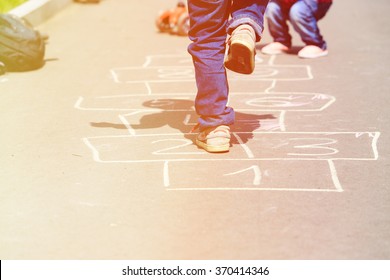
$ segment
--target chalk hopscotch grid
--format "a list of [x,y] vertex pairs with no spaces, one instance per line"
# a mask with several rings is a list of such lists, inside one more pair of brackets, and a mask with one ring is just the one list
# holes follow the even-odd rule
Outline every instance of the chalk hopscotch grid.
[[[141,67],[129,67],[115,68],[110,70],[114,83],[143,83],[147,90],[147,96],[154,96],[151,87],[151,83],[194,81],[193,72],[188,70],[188,66],[150,66],[153,62],[154,58],[173,58],[181,57],[176,55],[160,55],[156,56],[147,56],[145,64]],[[174,161],[215,161],[220,159],[180,159],[158,160],[164,162],[163,175],[164,186],[167,190],[171,191],[190,190],[195,191],[204,190],[266,190],[289,191],[310,191],[317,192],[321,191],[332,192],[342,192],[343,190],[338,177],[334,162],[338,160],[376,160],[378,156],[377,142],[380,135],[380,132],[345,132],[360,135],[367,133],[370,134],[373,139],[371,146],[373,153],[373,158],[342,158],[326,159],[328,164],[332,180],[334,185],[332,189],[322,189],[276,188],[261,188],[257,187],[251,188],[169,188],[169,162]],[[128,81],[129,80],[122,81],[118,73],[122,71],[130,71],[142,69],[150,69],[159,71],[161,67],[174,71],[162,72],[164,78],[174,75],[177,69],[187,69],[183,78],[179,79]],[[271,85],[262,93],[255,93],[258,95],[265,94],[269,96],[271,94],[281,94],[273,92],[276,85],[277,81],[293,81],[310,80],[314,78],[311,69],[309,65],[301,65],[297,66],[291,65],[278,65],[274,68],[293,68],[298,69],[304,67],[308,76],[296,79],[292,78],[281,78],[270,77],[277,75],[278,71],[273,68],[266,76],[264,73],[258,77],[255,76],[256,80],[263,81],[271,81]],[[318,109],[311,110],[299,109],[295,110],[290,108],[280,111],[280,130],[285,133],[284,119],[287,111],[321,111],[327,108],[336,101],[335,97],[319,93],[317,93],[313,99],[330,99],[327,104]],[[135,114],[162,111],[159,109],[134,109],[134,111],[127,114],[122,114],[118,116],[126,127],[131,137],[141,137],[144,135],[137,135],[130,125],[127,121],[126,116],[137,115]],[[101,111],[130,111],[133,109],[125,108],[90,108],[81,106],[85,98],[79,97],[74,107],[80,110]],[[82,139],[87,147],[91,149],[95,162],[108,163],[113,162],[117,163],[122,161],[102,161],[99,156],[99,151],[91,144],[90,139],[95,139],[100,137],[87,137]],[[228,159],[236,161],[252,161],[254,157],[249,148],[240,140],[239,133],[233,133],[248,156],[248,159]],[[257,161],[276,160],[312,160],[314,159],[295,158],[297,159],[285,158],[276,158],[271,159],[265,158],[256,158]],[[267,66],[256,67],[265,73],[266,67],[274,67],[275,56],[271,56]],[[125,95],[118,95],[116,96],[101,96],[96,98],[102,99],[121,98]],[[132,163],[153,162],[153,160],[142,160],[138,161],[124,161],[127,163]],[[230,79],[235,80],[240,80],[240,76],[233,75]],[[231,92],[232,96],[246,93]],[[159,93],[157,96],[173,95],[168,93],[164,94]],[[301,95],[308,95],[314,93],[298,93]],[[189,111],[187,110],[170,110],[173,111]],[[184,58],[181,62],[188,63]],[[263,107],[261,111],[268,111]],[[297,93],[288,93],[292,96]],[[139,96],[145,96],[145,94],[139,94]],[[183,97],[188,100],[191,97]],[[114,137],[124,137],[122,136],[111,136]],[[248,111],[253,111],[253,109],[248,109]],[[279,132],[269,132],[273,134]],[[132,97],[137,95],[128,95]],[[162,134],[154,134],[161,136]],[[324,159],[316,159],[323,161]],[[330,134],[335,132],[329,132]]]

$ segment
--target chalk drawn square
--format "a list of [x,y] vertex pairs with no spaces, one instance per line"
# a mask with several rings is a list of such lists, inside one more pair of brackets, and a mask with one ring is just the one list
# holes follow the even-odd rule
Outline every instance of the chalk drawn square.
[[336,100],[333,96],[317,93],[289,92],[274,92],[272,93],[246,93],[236,94],[232,93],[230,99],[230,103],[232,107],[242,111],[244,110],[275,111],[279,110],[288,112],[289,111],[321,111],[330,106]]
[[[161,94],[147,95],[143,94],[137,95],[133,95],[123,95],[88,97],[80,97],[76,103],[76,108],[81,110],[124,111],[158,110],[173,111],[185,111],[194,110],[194,106],[195,94],[176,94],[165,95]],[[296,93],[292,92],[288,93],[276,93],[230,93],[229,105],[239,111],[321,111],[331,105],[335,100],[334,96],[316,93]]]
[[236,146],[233,153],[210,154],[199,148],[194,143],[196,133],[177,133],[175,134],[160,134],[127,136],[129,135],[117,136],[101,136],[84,138],[83,141],[89,147],[96,162],[105,163],[131,163],[154,162],[162,162],[167,160],[174,161],[202,161],[211,159],[216,160],[224,160],[229,159],[233,156],[239,159],[243,158],[247,158],[245,151]]
[[[378,157],[377,143],[380,133],[376,132],[276,132],[270,133],[264,132],[255,132],[250,134],[250,141],[247,141],[247,150],[251,158],[262,159],[278,159],[283,160],[287,159],[306,160],[376,160]],[[241,133],[237,136],[245,139],[247,133]]]
[[[115,83],[133,83],[146,82],[150,83],[163,82],[167,82],[169,83],[183,81],[195,81],[195,74],[193,66],[156,66],[152,67],[120,67],[111,69],[111,74]],[[258,65],[251,75],[244,75],[230,72],[228,75],[230,80],[282,81],[300,81],[313,79],[313,77],[309,66],[305,65]]]
[[[285,161],[270,161],[235,161],[183,162],[165,162],[163,175],[164,173],[163,183],[165,188],[170,191],[292,191],[315,192],[341,192],[342,188],[336,172],[333,163],[328,161],[320,161],[316,162],[308,161],[303,162],[291,160]],[[190,176],[182,176],[189,170],[197,170]]]

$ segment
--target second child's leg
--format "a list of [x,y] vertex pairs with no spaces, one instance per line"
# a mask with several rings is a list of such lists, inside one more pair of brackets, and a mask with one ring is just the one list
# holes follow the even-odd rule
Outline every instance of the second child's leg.
[[281,43],[286,46],[291,47],[291,43],[292,39],[291,35],[289,33],[289,28],[287,23],[288,19],[288,9],[275,2],[270,2],[267,8],[266,13],[267,21],[269,28],[270,33],[273,38],[275,42]]
[[278,1],[274,1],[269,3],[267,7],[266,14],[269,31],[272,37],[274,42],[271,43],[263,47],[261,51],[265,54],[273,55],[280,54],[284,52],[288,52],[291,47],[292,42],[292,38],[289,32],[289,27],[287,23],[289,16],[289,10],[287,6],[281,5]]
[[314,12],[311,7],[308,6],[305,1],[299,1],[293,5],[290,10],[290,21],[295,30],[300,36],[303,42],[307,45],[314,45],[326,50],[326,44],[320,32]]
[[320,5],[315,1],[305,1],[301,0],[296,3],[291,7],[289,16],[291,24],[300,36],[302,40],[306,45],[298,54],[301,58],[314,58],[323,56],[327,55],[327,45],[320,32],[317,21],[324,16],[327,10],[330,6],[330,4],[327,4],[324,9],[324,5]]

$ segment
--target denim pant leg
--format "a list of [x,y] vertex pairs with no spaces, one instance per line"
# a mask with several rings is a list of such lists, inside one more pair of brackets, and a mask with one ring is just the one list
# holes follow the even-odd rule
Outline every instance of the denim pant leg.
[[263,32],[264,26],[264,16],[267,5],[270,0],[234,0],[232,5],[231,14],[231,19],[228,26],[228,33],[231,34],[233,30],[242,24],[247,24],[251,25],[254,30],[256,34],[256,41],[260,41]]
[[321,34],[318,26],[317,21],[325,15],[327,10],[329,9],[330,5],[318,5],[317,1],[309,0],[300,0],[291,7],[289,15],[291,24],[300,36],[303,42],[307,45],[314,45],[324,49],[328,48],[324,40]]
[[269,29],[269,31],[275,42],[279,42],[288,47],[291,47],[292,41],[292,37],[289,32],[289,28],[287,22],[289,18],[289,10],[280,4],[276,2],[270,2],[267,7],[266,12],[267,21]]
[[231,5],[231,0],[188,0],[188,5],[190,20],[189,38],[193,42],[189,45],[188,50],[192,57],[195,70],[195,75],[198,92],[195,101],[195,108],[198,115],[200,116],[198,121],[201,130],[208,127],[212,127],[224,124],[229,125],[233,124],[234,120],[234,111],[231,107],[227,107],[228,95],[229,90],[226,72],[224,65],[224,60],[226,36],[226,27],[229,17]]

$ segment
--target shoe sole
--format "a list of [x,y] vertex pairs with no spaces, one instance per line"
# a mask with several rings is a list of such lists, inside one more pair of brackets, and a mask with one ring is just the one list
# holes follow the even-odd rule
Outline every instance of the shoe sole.
[[245,40],[236,39],[231,43],[230,48],[230,59],[227,61],[225,63],[226,68],[238,73],[245,74],[250,74],[254,71],[255,65],[255,58],[254,51],[251,46],[249,46]]
[[261,49],[261,51],[263,54],[270,55],[277,55],[281,54],[288,53],[290,52],[290,48],[280,43],[278,45],[278,42],[274,42],[274,43],[269,44]]
[[305,58],[309,59],[323,57],[328,55],[328,51],[325,51],[319,54],[307,55],[299,55],[299,54],[297,55],[301,58]]
[[224,145],[212,146],[214,145],[208,145],[208,144],[201,141],[197,139],[196,140],[197,147],[198,146],[202,148],[208,152],[213,153],[217,153],[228,152],[230,147],[230,144],[228,143]]

